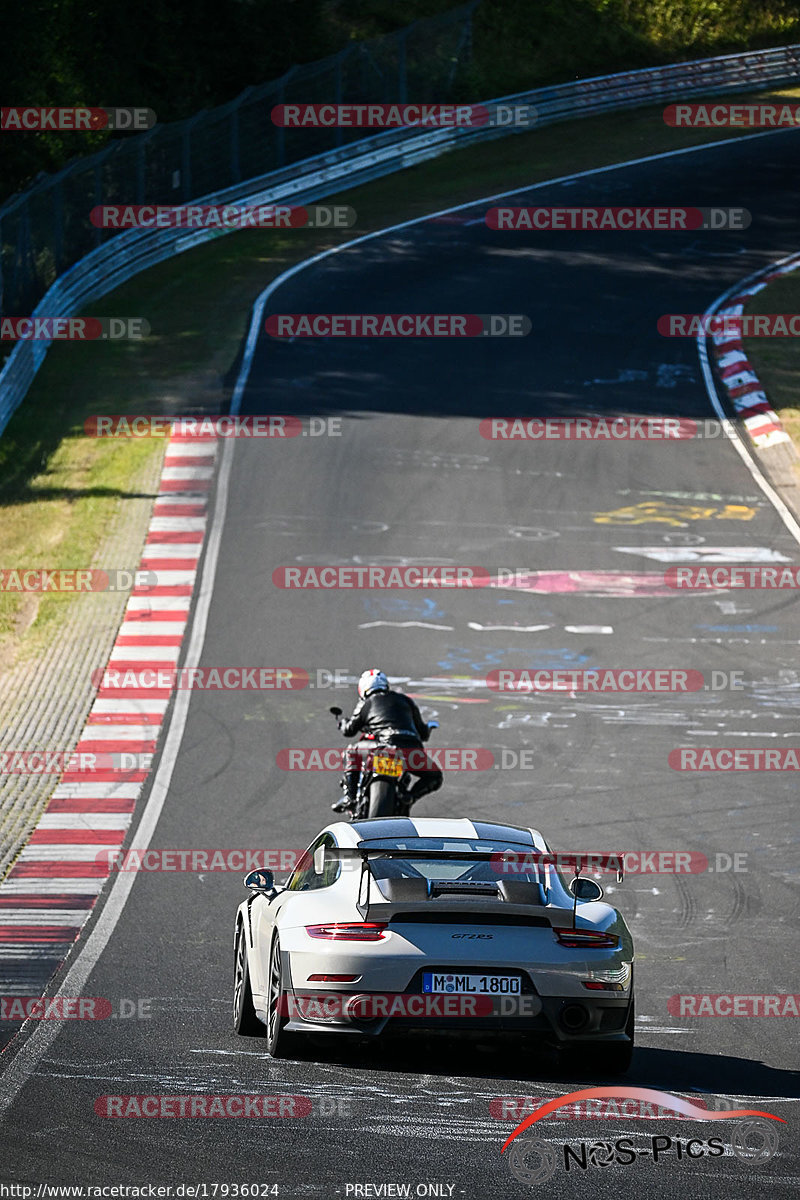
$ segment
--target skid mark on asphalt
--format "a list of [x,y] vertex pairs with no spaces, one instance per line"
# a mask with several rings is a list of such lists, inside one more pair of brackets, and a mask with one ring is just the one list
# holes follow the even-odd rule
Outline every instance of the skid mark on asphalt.
[[439,625],[421,621],[395,621],[378,620],[370,622],[362,623],[358,625],[358,629],[364,629],[382,626],[401,628],[408,628],[412,627],[442,631],[452,631],[455,627],[447,625]]
[[475,631],[500,631],[521,632],[526,633],[543,631],[551,629],[554,626],[543,624],[526,626],[508,625],[483,625],[479,623],[471,621],[467,623],[468,628]]
[[676,924],[679,929],[685,930],[696,921],[698,913],[697,900],[695,891],[681,875],[677,874],[673,878],[678,895],[679,905]]

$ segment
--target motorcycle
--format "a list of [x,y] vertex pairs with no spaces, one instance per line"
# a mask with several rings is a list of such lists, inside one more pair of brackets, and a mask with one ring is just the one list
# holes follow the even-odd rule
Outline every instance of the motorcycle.
[[[407,767],[406,755],[410,753],[424,754],[424,750],[392,746],[386,743],[377,742],[369,735],[364,735],[361,740],[374,742],[369,748],[361,746],[362,766],[358,784],[354,809],[347,813],[352,821],[369,818],[393,816],[408,816],[410,811],[409,791],[412,777]],[[334,706],[329,709],[338,722],[343,710]],[[439,727],[438,721],[431,721],[426,724],[430,731]]]

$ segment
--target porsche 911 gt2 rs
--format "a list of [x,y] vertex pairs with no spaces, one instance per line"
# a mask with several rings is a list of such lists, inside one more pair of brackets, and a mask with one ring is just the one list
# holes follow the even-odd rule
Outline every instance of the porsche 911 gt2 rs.
[[368,1038],[413,1030],[507,1034],[546,1039],[562,1051],[576,1050],[606,1071],[623,1071],[630,1065],[634,1034],[633,943],[622,915],[602,900],[603,890],[593,879],[578,877],[567,887],[550,858],[553,852],[537,830],[465,819],[392,818],[332,823],[318,835],[284,886],[276,885],[269,870],[252,871],[244,881],[251,893],[237,911],[235,934],[234,1027],[238,1034],[266,1035],[268,1052],[277,1057],[288,1054],[293,1034],[306,1033]]

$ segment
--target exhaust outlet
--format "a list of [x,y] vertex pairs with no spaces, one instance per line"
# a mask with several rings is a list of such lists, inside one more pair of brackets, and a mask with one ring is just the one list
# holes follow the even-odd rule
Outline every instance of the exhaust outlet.
[[563,1028],[570,1033],[574,1033],[578,1032],[586,1026],[589,1020],[589,1014],[586,1008],[582,1004],[572,1003],[564,1006],[559,1015],[559,1021]]

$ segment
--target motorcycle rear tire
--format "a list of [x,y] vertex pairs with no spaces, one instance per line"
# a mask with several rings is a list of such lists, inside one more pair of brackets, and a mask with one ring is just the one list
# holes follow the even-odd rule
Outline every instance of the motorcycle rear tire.
[[376,780],[370,785],[368,818],[385,817],[395,815],[396,805],[396,784],[388,780]]

